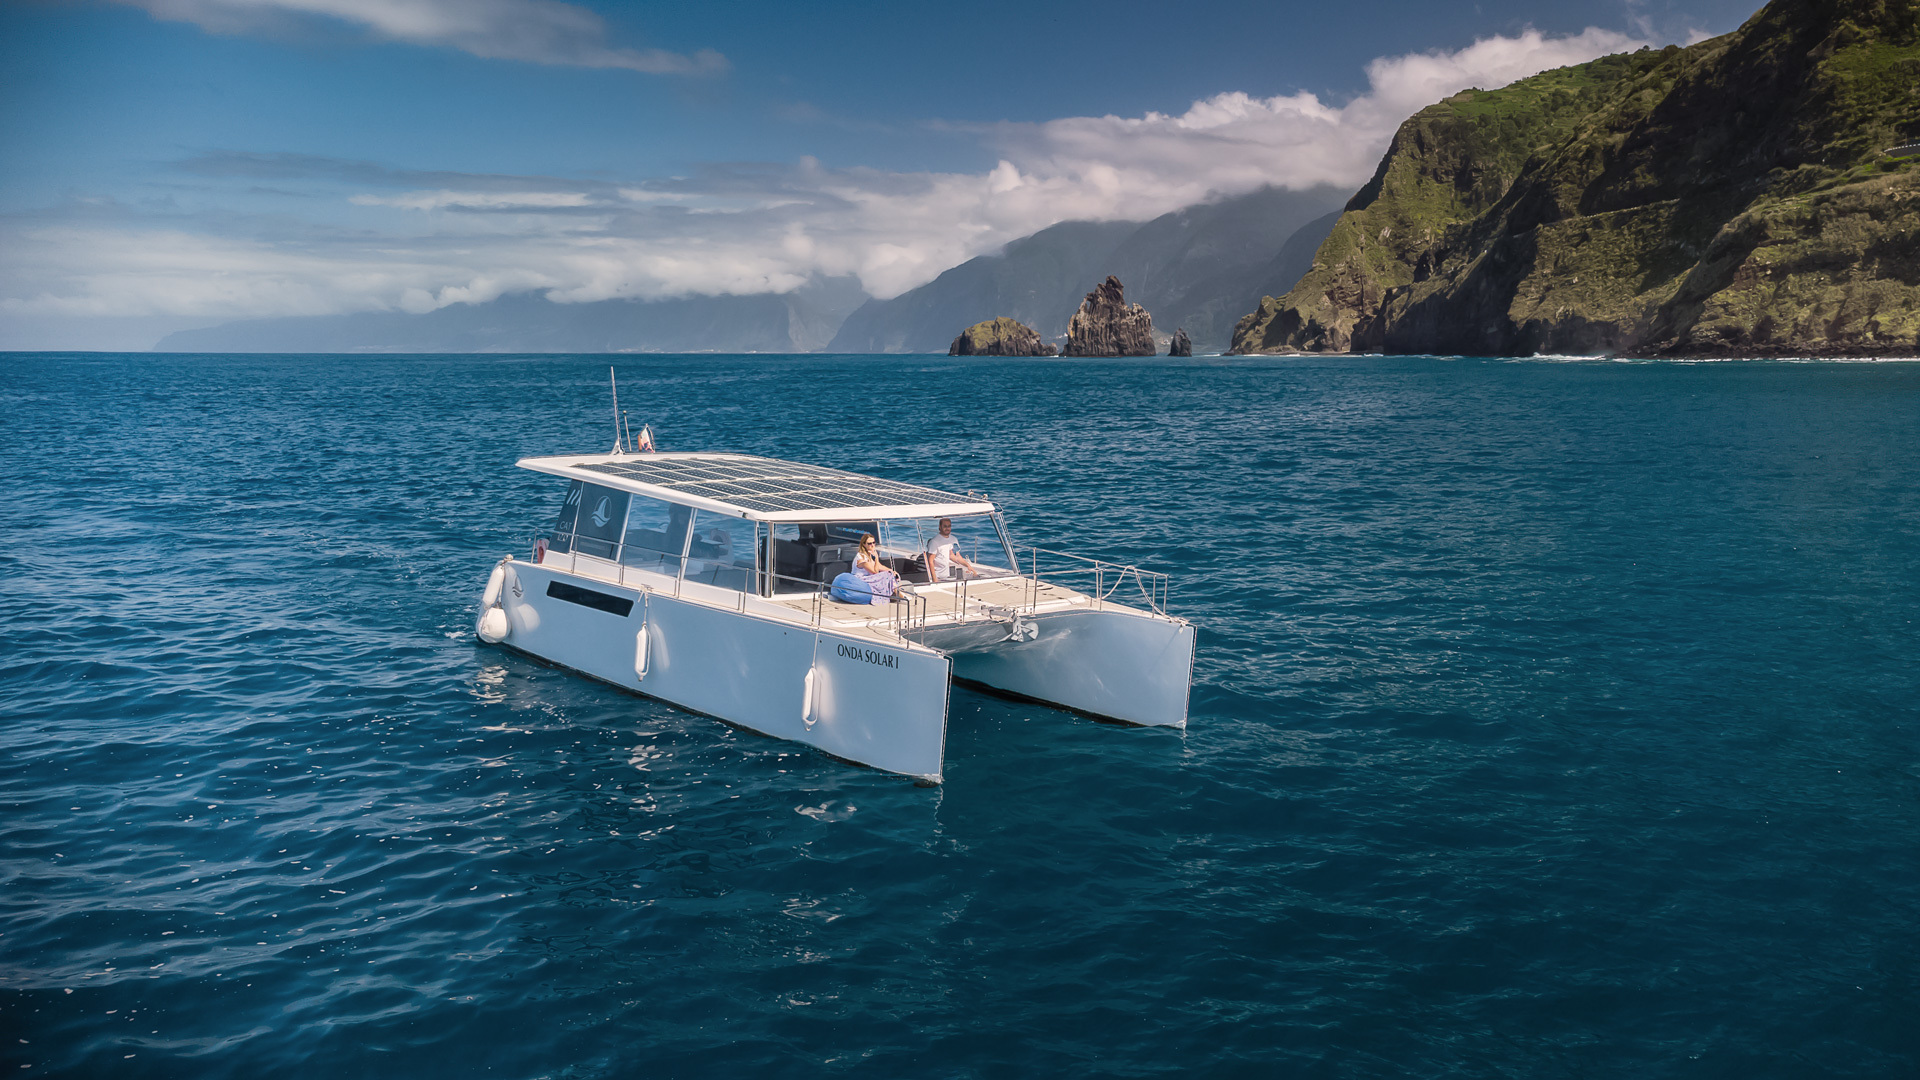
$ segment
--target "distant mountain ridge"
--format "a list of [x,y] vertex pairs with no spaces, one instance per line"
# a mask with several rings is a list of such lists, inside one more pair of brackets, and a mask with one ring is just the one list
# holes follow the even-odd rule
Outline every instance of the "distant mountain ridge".
[[155,351],[248,352],[807,352],[823,347],[846,316],[869,297],[853,277],[817,280],[790,293],[690,297],[652,301],[612,300],[587,303],[554,303],[534,293],[511,294],[483,304],[456,304],[422,314],[383,312],[247,320],[170,334],[155,346]]
[[1235,321],[1269,295],[1284,294],[1306,269],[1349,192],[1325,186],[1302,191],[1267,188],[1245,195],[1184,208],[1146,222],[1066,222],[1009,243],[1001,252],[972,259],[943,273],[932,282],[888,300],[872,300],[850,314],[827,348],[835,352],[945,352],[956,333],[981,321],[1004,316],[1030,325],[1045,339],[1058,344],[1086,292],[1111,274],[1124,284],[1129,299],[1148,309],[1161,339],[1184,326],[1199,352],[1219,351],[1228,345]]
[[1197,352],[1217,352],[1227,347],[1234,322],[1268,296],[1284,294],[1308,268],[1319,242],[1333,226],[1347,194],[1330,186],[1300,192],[1273,188],[1189,207],[1143,222],[1064,222],[1008,243],[1002,251],[952,267],[932,282],[886,301],[872,300],[853,277],[815,280],[789,293],[555,304],[534,292],[511,294],[480,304],[454,304],[427,313],[379,312],[243,320],[170,334],[153,347],[158,351],[288,353],[375,352],[902,352],[947,353],[955,335],[985,320],[1008,317],[1030,325],[1047,341],[1058,346],[1084,295],[1110,275],[1120,279],[1130,300],[1148,309],[1161,346],[1184,326]]

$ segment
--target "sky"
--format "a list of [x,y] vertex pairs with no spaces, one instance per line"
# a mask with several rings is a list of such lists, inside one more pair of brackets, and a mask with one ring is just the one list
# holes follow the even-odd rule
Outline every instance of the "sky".
[[1487,87],[1606,53],[1696,40],[1736,29],[1759,0],[1480,0],[1082,2],[625,4],[552,0],[0,0],[0,349],[145,349],[170,331],[258,317],[431,309],[531,290],[560,302],[794,290],[815,277],[854,275],[873,296],[894,296],[965,260],[1064,219],[1144,220],[1183,206],[1270,185],[1360,187],[1405,116],[1463,87]]

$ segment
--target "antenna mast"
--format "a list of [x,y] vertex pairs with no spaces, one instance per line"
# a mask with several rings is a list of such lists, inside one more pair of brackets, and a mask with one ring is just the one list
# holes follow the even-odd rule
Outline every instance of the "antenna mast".
[[625,454],[624,442],[621,425],[621,413],[618,405],[617,388],[617,380],[614,369],[611,365],[609,371],[613,400],[616,441],[612,453]]

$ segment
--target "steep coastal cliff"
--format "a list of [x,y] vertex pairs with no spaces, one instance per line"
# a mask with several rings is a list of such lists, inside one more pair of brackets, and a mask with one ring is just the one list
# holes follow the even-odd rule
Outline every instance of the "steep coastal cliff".
[[1421,111],[1402,125],[1374,178],[1353,198],[1307,272],[1286,296],[1269,298],[1235,327],[1234,352],[1359,351],[1501,354],[1609,352],[1632,355],[1842,355],[1912,353],[1920,346],[1920,163],[1889,161],[1881,151],[1920,136],[1920,7],[1911,0],[1775,0],[1734,33],[1689,47],[1616,56],[1530,78],[1494,92],[1467,91]]
[[1087,295],[1070,320],[1063,356],[1082,357],[1149,356],[1158,352],[1152,334],[1151,316],[1138,304],[1126,304],[1124,297],[1124,287],[1118,279],[1110,275]]

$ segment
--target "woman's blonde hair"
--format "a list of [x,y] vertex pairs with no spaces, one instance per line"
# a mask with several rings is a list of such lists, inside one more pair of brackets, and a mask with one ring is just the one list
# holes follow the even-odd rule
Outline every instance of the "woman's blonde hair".
[[870,533],[862,533],[858,546],[863,547],[872,542],[877,544],[876,537]]

